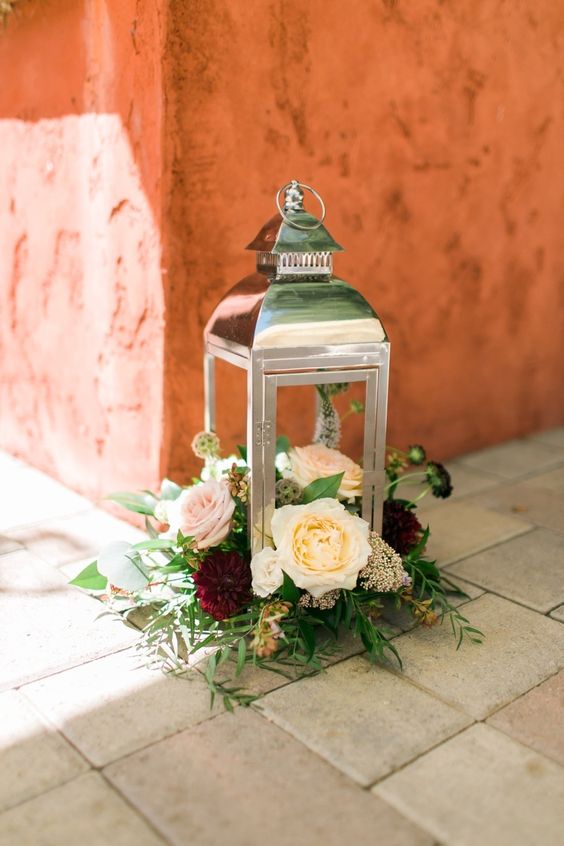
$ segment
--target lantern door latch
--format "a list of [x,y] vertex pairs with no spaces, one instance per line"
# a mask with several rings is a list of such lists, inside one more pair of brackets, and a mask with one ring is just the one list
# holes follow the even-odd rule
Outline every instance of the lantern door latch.
[[257,421],[255,425],[255,445],[260,446],[266,446],[271,444],[272,424],[270,420],[263,420],[261,421]]

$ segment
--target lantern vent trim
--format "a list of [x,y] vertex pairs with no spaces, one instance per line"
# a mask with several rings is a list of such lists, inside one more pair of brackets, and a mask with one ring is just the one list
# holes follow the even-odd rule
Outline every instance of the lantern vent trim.
[[[249,510],[252,553],[259,551],[270,542],[270,520],[274,509],[276,473],[275,468],[277,391],[279,387],[350,382],[365,383],[362,515],[378,533],[381,528],[385,476],[384,471],[389,359],[389,342],[378,317],[364,297],[347,283],[333,275],[333,253],[343,251],[323,225],[325,210],[319,194],[304,184],[294,180],[280,189],[275,200],[279,211],[263,227],[246,249],[257,251],[257,271],[244,278],[229,291],[215,309],[204,331],[205,429],[215,432],[215,358],[220,358],[247,371],[247,462],[250,469]],[[310,191],[321,202],[322,214],[320,220],[304,209],[302,187]],[[285,191],[284,206],[278,202],[281,192]]]

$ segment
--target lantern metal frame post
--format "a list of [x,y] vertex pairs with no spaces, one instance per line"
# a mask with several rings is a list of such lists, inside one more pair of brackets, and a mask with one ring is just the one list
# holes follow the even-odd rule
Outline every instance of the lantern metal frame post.
[[247,462],[250,469],[249,502],[249,527],[253,555],[264,547],[270,536],[269,528],[271,513],[275,504],[275,475],[277,391],[279,387],[327,384],[337,382],[365,382],[365,412],[364,429],[362,515],[376,532],[381,530],[385,480],[384,462],[390,344],[387,340],[377,343],[341,344],[330,347],[277,348],[248,350],[222,339],[214,339],[214,343],[207,339],[204,363],[205,401],[205,426],[211,430],[215,429],[215,396],[214,357],[218,357],[247,370]]

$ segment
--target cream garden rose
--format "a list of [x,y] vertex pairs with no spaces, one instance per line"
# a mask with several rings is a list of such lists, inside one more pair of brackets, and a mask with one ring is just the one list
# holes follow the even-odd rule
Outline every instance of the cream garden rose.
[[283,573],[279,563],[277,552],[270,547],[266,547],[255,555],[251,561],[252,581],[252,588],[254,593],[261,597],[266,597],[270,595],[282,585],[283,581]]
[[366,521],[348,512],[343,505],[333,498],[324,498],[305,505],[288,505],[276,510],[272,519],[272,532],[276,550],[266,549],[254,557],[251,565],[254,577],[253,586],[256,592],[255,582],[260,590],[269,590],[277,579],[278,568],[287,573],[298,587],[306,590],[316,598],[331,590],[340,589],[352,590],[356,585],[359,571],[366,565],[371,549],[369,542],[369,526]]
[[183,490],[179,497],[168,505],[167,512],[169,524],[167,536],[175,538],[180,529],[183,535],[194,537],[197,548],[202,549],[219,544],[227,537],[231,529],[231,521],[235,507],[235,503],[229,491],[227,481],[210,480]]
[[322,444],[312,444],[307,446],[292,448],[289,453],[290,469],[287,473],[299,483],[301,487],[305,487],[316,479],[334,475],[345,472],[337,495],[340,499],[350,500],[362,495],[363,472],[361,467],[351,459],[335,449],[330,448]]

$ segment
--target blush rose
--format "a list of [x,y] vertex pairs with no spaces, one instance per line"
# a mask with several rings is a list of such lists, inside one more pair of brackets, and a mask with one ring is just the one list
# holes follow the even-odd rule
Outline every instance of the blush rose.
[[290,470],[285,473],[295,479],[301,487],[305,487],[316,479],[344,473],[337,495],[340,499],[349,500],[362,495],[363,473],[362,468],[351,459],[339,451],[328,447],[322,444],[312,444],[307,446],[294,448],[289,452]]
[[203,549],[220,544],[229,535],[235,504],[226,482],[211,479],[203,483],[195,485],[183,491],[177,499],[169,504],[167,511],[169,524],[168,536],[175,537],[180,529],[183,535],[193,537],[198,549]]

